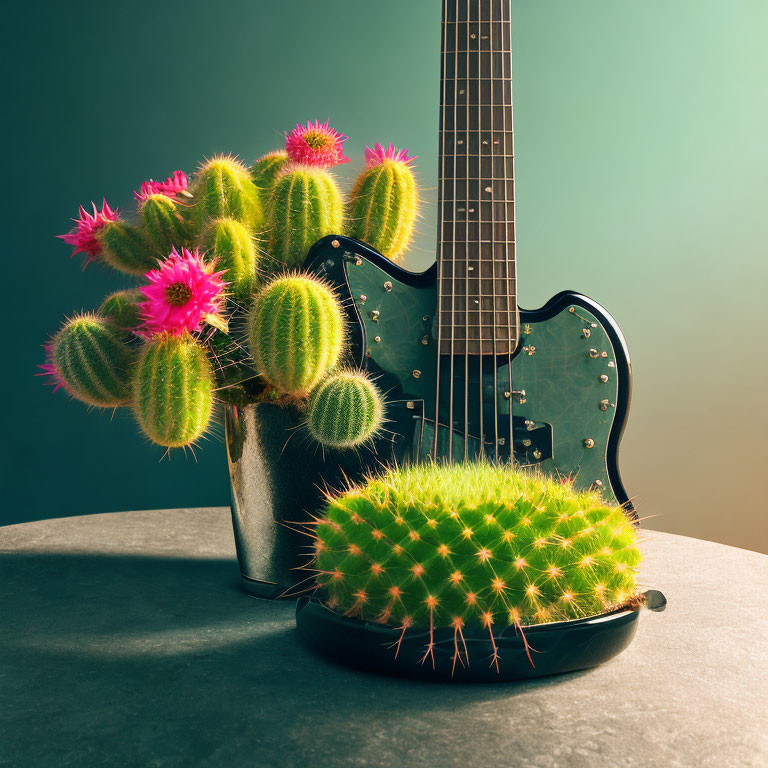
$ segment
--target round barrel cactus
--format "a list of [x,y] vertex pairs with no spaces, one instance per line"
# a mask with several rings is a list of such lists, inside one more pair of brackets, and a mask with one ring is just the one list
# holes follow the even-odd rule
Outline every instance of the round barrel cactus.
[[104,319],[92,314],[85,314],[68,321],[52,340],[49,349],[49,365],[54,376],[70,394],[90,405],[102,407],[113,407],[126,404],[131,398],[131,371],[134,360],[134,353],[126,343],[126,334]]
[[328,606],[345,614],[405,629],[452,627],[458,638],[468,626],[498,632],[509,626],[521,627],[600,614],[638,598],[637,567],[640,561],[636,529],[621,507],[607,505],[597,493],[574,491],[571,485],[487,462],[455,465],[423,464],[389,471],[363,485],[329,498],[325,512],[314,527],[317,582]]
[[188,334],[180,335],[160,334],[147,341],[140,353],[133,381],[133,407],[142,429],[153,442],[168,447],[182,447],[191,444],[203,435],[209,424],[213,405],[214,376],[205,349]]
[[210,221],[201,236],[200,249],[206,254],[206,258],[215,262],[217,268],[224,271],[223,278],[232,294],[238,299],[244,299],[250,296],[254,288],[256,278],[257,250],[252,234],[242,223],[230,218],[223,218]]
[[371,381],[364,373],[355,371],[343,371],[325,379],[314,389],[310,398],[307,423],[310,432],[317,441],[326,446],[339,449],[351,448],[361,444],[372,437],[381,426],[383,415],[383,403],[380,393]]
[[341,307],[333,292],[323,283],[315,278],[297,275],[289,275],[270,281],[255,297],[249,320],[249,340],[255,368],[273,387],[294,398],[304,398],[338,361],[344,341],[344,325]]
[[258,189],[251,179],[248,168],[232,157],[219,156],[207,161],[200,169],[196,177],[194,215],[201,229],[209,219],[230,218],[235,219],[253,231],[257,231],[261,227],[262,221],[261,206]]
[[349,235],[367,243],[392,260],[397,260],[404,254],[413,234],[418,208],[417,188],[411,165],[414,158],[407,155],[407,150],[399,150],[390,143],[386,150],[379,143],[372,149],[366,148],[367,167],[358,177],[351,193],[348,207]]
[[267,250],[270,255],[284,265],[291,267],[301,267],[311,245],[326,235],[340,232],[343,224],[343,203],[338,187],[330,174],[323,168],[304,165],[296,165],[283,172],[275,182],[271,194],[267,219]]

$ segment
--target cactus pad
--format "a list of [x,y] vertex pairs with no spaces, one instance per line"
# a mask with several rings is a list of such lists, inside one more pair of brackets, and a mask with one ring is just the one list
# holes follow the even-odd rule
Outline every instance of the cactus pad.
[[311,245],[324,236],[341,231],[343,220],[343,205],[341,195],[335,181],[327,171],[321,168],[301,165],[289,168],[276,181],[271,193],[267,222],[268,252],[281,263],[290,267],[301,267]]
[[198,225],[201,229],[208,220],[220,218],[233,218],[253,231],[257,231],[262,224],[261,207],[258,190],[251,178],[248,169],[234,158],[219,156],[204,163],[197,175],[195,190],[195,201],[194,212]]
[[154,443],[169,447],[181,447],[191,444],[203,435],[210,421],[213,402],[214,377],[205,349],[188,335],[176,336],[162,334],[154,337],[146,343],[141,351],[136,368],[133,387],[133,399],[134,411],[143,430]]
[[317,441],[328,447],[342,449],[351,448],[360,444],[371,438],[381,426],[383,415],[383,406],[382,399],[376,387],[364,373],[352,371],[344,371],[324,379],[313,391],[310,399],[307,424],[310,432]]
[[135,275],[142,275],[157,266],[157,260],[158,254],[142,230],[133,225],[121,220],[116,220],[107,223],[98,231],[97,237],[100,247],[100,256],[103,261],[118,270]]
[[182,210],[174,200],[164,194],[159,193],[149,195],[141,201],[140,208],[141,218],[149,240],[157,251],[165,255],[175,246],[178,250],[188,243],[189,235],[189,227],[184,218]]
[[390,144],[387,150],[378,145],[373,150],[369,148],[366,153],[368,167],[359,176],[351,193],[348,207],[349,223],[349,235],[367,243],[392,260],[398,260],[405,252],[413,234],[418,208],[417,188],[411,164],[412,160],[405,151],[399,151]]
[[257,249],[252,235],[244,225],[234,219],[224,218],[210,221],[201,238],[200,248],[205,254],[207,259],[213,260],[218,268],[224,271],[223,278],[236,298],[244,299],[250,295],[254,287],[256,275]]
[[125,344],[126,334],[105,320],[94,315],[82,315],[67,322],[53,339],[50,346],[50,360],[55,374],[70,394],[92,406],[113,407],[125,404],[130,400],[130,377],[135,353]]
[[98,314],[106,319],[115,326],[123,330],[132,330],[138,328],[142,322],[139,303],[145,298],[138,289],[129,289],[109,294],[98,310]]
[[257,160],[250,169],[251,177],[256,186],[263,190],[270,190],[274,182],[281,171],[289,161],[288,155],[285,150],[278,150],[266,154]]
[[314,387],[338,361],[344,340],[343,319],[341,307],[333,292],[318,279],[297,275],[289,275],[274,280],[265,286],[255,298],[249,321],[250,331],[249,340],[256,370],[273,386],[291,397],[300,398],[306,397]]

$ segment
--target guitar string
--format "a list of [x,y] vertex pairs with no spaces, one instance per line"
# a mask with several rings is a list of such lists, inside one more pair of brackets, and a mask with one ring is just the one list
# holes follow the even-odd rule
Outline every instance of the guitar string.
[[[440,378],[440,367],[443,336],[442,329],[442,312],[445,272],[444,245],[445,177],[445,134],[447,63],[447,40],[448,28],[447,24],[448,0],[444,0],[442,12],[442,81],[440,154],[441,168],[441,178],[438,219],[439,223],[438,236],[438,266],[439,272],[437,314],[437,339],[435,412],[432,456],[436,461],[438,454],[439,410],[441,385]],[[424,413],[422,409],[422,429],[423,431]]]
[[[469,238],[469,175],[467,172],[464,187],[466,200],[465,207],[465,270],[464,284],[465,288],[464,305],[465,323],[464,356],[465,371],[464,378],[464,461],[468,460],[469,438],[469,300],[468,292]],[[467,155],[469,152],[470,119],[469,106],[469,84],[470,78],[469,31],[470,5],[467,1],[465,26],[466,30],[465,66],[466,98],[466,116],[465,123],[466,129]],[[456,59],[458,65],[458,48],[457,46]],[[469,162],[469,156],[467,162],[467,171]]]
[[[509,429],[509,462],[514,464],[514,442],[512,367],[513,343],[517,337],[517,319],[515,324],[515,332],[513,337],[511,310],[510,266],[509,237],[508,180],[507,133],[506,120],[508,107],[512,121],[510,128],[513,132],[511,56],[511,17],[508,23],[505,17],[505,9],[511,14],[511,8],[508,0],[501,0],[501,30],[502,36],[501,47],[504,51],[504,29],[508,29],[509,39],[509,52],[502,55],[502,136],[504,159],[503,175],[504,179],[505,235],[504,239],[505,255],[505,294],[507,298],[507,326],[509,340],[507,354]],[[512,187],[513,199],[512,232],[516,241],[514,190],[514,141],[512,140],[510,150],[512,162]],[[508,74],[510,105],[505,104],[504,83],[506,79],[506,61],[509,61],[510,70]],[[515,279],[515,307],[517,308],[516,283]],[[517,309],[515,309],[515,317],[517,318]],[[515,245],[513,245],[513,260]]]
[[[483,395],[483,367],[484,352],[483,325],[482,244],[479,242],[482,230],[482,207],[481,203],[482,175],[482,108],[478,107],[478,155],[476,159],[478,164],[478,199],[477,203],[478,221],[478,241],[477,245],[478,269],[478,311],[479,329],[478,327],[479,389],[479,455],[484,457],[484,418]],[[477,61],[478,67],[478,97],[481,89],[482,75],[482,4],[485,0],[477,0],[478,29],[477,33],[478,53]],[[469,280],[464,290],[469,294]],[[467,167],[467,175],[469,175],[469,161]],[[469,50],[466,56],[469,60]],[[467,98],[467,105],[471,99]]]
[[[453,462],[453,418],[454,396],[454,378],[455,326],[456,242],[456,194],[457,188],[456,175],[457,138],[454,134],[453,141],[453,188],[452,203],[453,207],[452,224],[452,279],[451,302],[451,326],[449,402],[448,417],[448,430],[449,462]],[[453,125],[456,126],[458,111],[457,101],[458,81],[458,60],[455,52],[458,48],[458,34],[459,0],[456,0],[455,10],[454,39],[454,77],[453,100]]]
[[[499,458],[498,411],[498,372],[496,314],[496,253],[495,242],[496,230],[494,197],[493,190],[494,182],[491,180],[491,242],[492,298],[493,359],[492,363],[493,379],[493,396],[494,418],[493,422],[494,444],[494,457],[497,462]],[[492,1],[489,17],[490,85],[490,152],[491,174],[492,180],[494,175],[494,118],[495,108],[494,104],[493,71],[494,43],[493,30],[494,25],[493,14],[494,3]],[[478,103],[483,101],[479,87],[478,92]]]

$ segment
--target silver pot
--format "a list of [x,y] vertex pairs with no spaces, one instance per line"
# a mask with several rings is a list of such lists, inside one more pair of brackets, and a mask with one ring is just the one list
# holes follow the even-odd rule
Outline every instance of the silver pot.
[[307,534],[312,516],[323,508],[323,488],[339,489],[345,485],[345,478],[352,480],[394,458],[393,451],[398,441],[390,439],[377,442],[376,446],[358,451],[327,451],[312,440],[302,425],[302,415],[297,408],[261,403],[242,407],[227,405],[225,411],[226,438],[232,497],[232,517],[238,558],[244,587],[252,595],[263,598],[294,597],[312,587],[312,572],[300,569],[310,562],[310,540]]

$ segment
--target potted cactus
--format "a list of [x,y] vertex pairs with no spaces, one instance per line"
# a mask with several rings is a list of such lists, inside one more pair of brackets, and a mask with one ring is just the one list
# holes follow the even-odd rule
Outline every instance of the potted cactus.
[[[234,529],[244,583],[255,595],[277,596],[293,583],[300,538],[290,527],[321,504],[320,482],[358,473],[386,418],[382,394],[366,372],[353,366],[347,353],[344,311],[337,296],[321,279],[301,271],[308,250],[320,237],[345,231],[363,236],[396,259],[409,240],[416,214],[416,191],[410,159],[403,151],[378,145],[366,150],[366,165],[346,203],[329,168],[348,160],[343,151],[344,135],[316,120],[286,133],[285,148],[266,154],[249,167],[233,156],[217,156],[203,162],[191,179],[181,170],[163,181],[146,180],[136,193],[136,215],[125,218],[105,201],[90,212],[81,207],[73,229],[60,237],[87,258],[138,278],[136,287],[109,295],[97,310],[69,318],[46,345],[43,374],[74,398],[96,408],[131,407],[142,431],[152,442],[169,450],[194,446],[219,417],[225,422],[232,485]],[[383,207],[374,179],[383,173],[399,175],[394,193]],[[361,218],[366,222],[366,232],[355,231]]]

